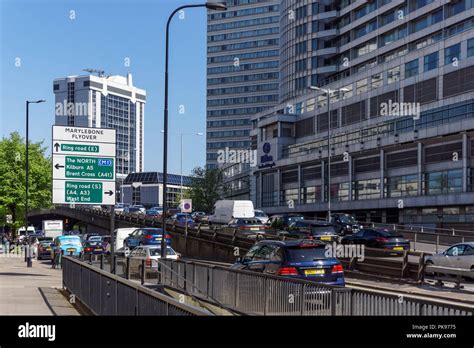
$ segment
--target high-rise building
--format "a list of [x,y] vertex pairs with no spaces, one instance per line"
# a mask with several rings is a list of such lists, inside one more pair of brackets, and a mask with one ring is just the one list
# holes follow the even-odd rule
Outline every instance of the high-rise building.
[[[280,104],[254,115],[251,136],[255,137],[259,153],[257,166],[252,171],[251,195],[255,205],[271,213],[300,212],[324,218],[327,212],[329,196],[332,210],[352,213],[362,221],[433,225],[448,227],[471,223],[474,212],[474,0],[441,1],[437,0],[345,0],[341,1],[281,0],[281,19]],[[324,91],[309,90],[310,85],[331,90],[329,101]]]
[[206,160],[208,168],[218,167],[218,151],[228,149],[236,150],[248,148],[251,143],[249,134],[251,129],[250,116],[278,103],[279,67],[279,8],[280,0],[227,0],[228,10],[223,12],[213,12],[208,15],[207,82],[207,143]]
[[129,173],[142,172],[144,167],[144,112],[147,92],[134,86],[130,72],[127,77],[119,76],[104,76],[102,73],[98,75],[70,76],[54,80],[55,105],[56,125],[84,127],[111,128],[115,129],[117,137],[116,152],[116,173],[119,180],[125,178]]

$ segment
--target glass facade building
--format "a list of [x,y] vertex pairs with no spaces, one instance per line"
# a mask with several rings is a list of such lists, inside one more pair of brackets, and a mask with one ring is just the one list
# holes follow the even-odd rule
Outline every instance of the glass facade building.
[[[206,160],[207,167],[212,168],[218,167],[218,151],[228,148],[234,150],[249,148],[251,144],[249,133],[251,128],[250,117],[254,114],[278,103],[279,75],[279,16],[280,0],[227,0],[228,11],[208,13],[207,44],[207,127]],[[234,183],[230,185],[238,186],[242,184]]]

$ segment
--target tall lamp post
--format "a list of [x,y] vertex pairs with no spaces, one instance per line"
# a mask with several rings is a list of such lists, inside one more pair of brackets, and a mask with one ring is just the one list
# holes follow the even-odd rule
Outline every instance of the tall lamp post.
[[[330,221],[331,219],[331,140],[330,142],[331,136],[331,128],[330,105],[330,98],[332,93],[337,93],[350,91],[346,88],[342,88],[333,90],[329,89],[326,89],[314,86],[310,86],[309,89],[311,90],[320,91],[327,95],[327,103],[328,125],[327,139],[328,147],[328,166],[327,183],[328,191],[327,189],[328,195],[328,216],[327,220]],[[316,105],[316,100],[315,103]]]
[[167,202],[166,203],[167,195],[167,166],[168,120],[168,98],[169,76],[169,32],[171,20],[176,13],[186,8],[191,8],[204,7],[210,10],[224,11],[228,9],[224,3],[212,2],[206,2],[208,3],[200,4],[184,5],[179,7],[172,12],[168,19],[166,26],[165,67],[164,109],[164,135],[163,144],[164,142],[163,151],[163,199],[162,230],[161,253],[162,258],[166,258],[166,224]]
[[[47,102],[44,100],[38,100],[34,101],[26,101],[26,130],[25,167],[26,176],[25,189],[26,187],[25,194],[25,235],[29,234],[28,233],[28,206],[29,184],[29,127],[29,104],[34,104]],[[31,268],[31,246],[29,246],[28,251],[27,259],[27,266]]]

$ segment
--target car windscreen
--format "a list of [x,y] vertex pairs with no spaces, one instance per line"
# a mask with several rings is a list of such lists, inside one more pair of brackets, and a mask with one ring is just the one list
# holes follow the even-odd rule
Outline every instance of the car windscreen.
[[379,234],[383,237],[390,238],[399,237],[403,237],[403,235],[398,232],[392,231],[388,231],[383,230],[385,231],[378,231]]
[[314,235],[331,234],[335,234],[336,232],[333,226],[312,226],[311,229],[311,233]]
[[304,220],[304,217],[302,216],[292,216],[288,217],[288,223],[289,225],[295,222]]
[[64,245],[68,244],[73,245],[81,245],[81,242],[79,238],[64,238],[60,240],[60,245]]
[[157,235],[161,236],[162,235],[162,231],[157,229],[158,230],[145,230],[144,233],[146,235]]
[[47,242],[40,242],[40,245],[44,247],[48,247],[52,244],[51,243],[50,241],[45,241]]
[[258,217],[266,217],[267,215],[263,212],[255,211],[255,216]]
[[356,222],[356,221],[353,216],[349,215],[340,215],[339,217],[341,222],[347,224],[355,224]]
[[298,246],[296,247],[292,247],[286,248],[288,260],[290,262],[304,262],[318,260],[322,259],[326,259],[325,252],[325,248],[320,246],[308,247],[302,247]]
[[[161,248],[149,248],[150,256],[161,256]],[[176,254],[173,249],[172,250],[169,246],[167,249],[167,255],[174,255]]]

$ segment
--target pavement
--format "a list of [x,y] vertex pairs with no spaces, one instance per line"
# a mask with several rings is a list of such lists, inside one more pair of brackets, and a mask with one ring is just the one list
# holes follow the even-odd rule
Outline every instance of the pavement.
[[50,261],[40,261],[34,260],[31,268],[26,267],[26,263],[23,256],[0,254],[0,315],[42,315],[46,316],[57,315],[62,315],[76,316],[80,315],[59,290],[62,290],[62,271],[59,269],[52,269]]

